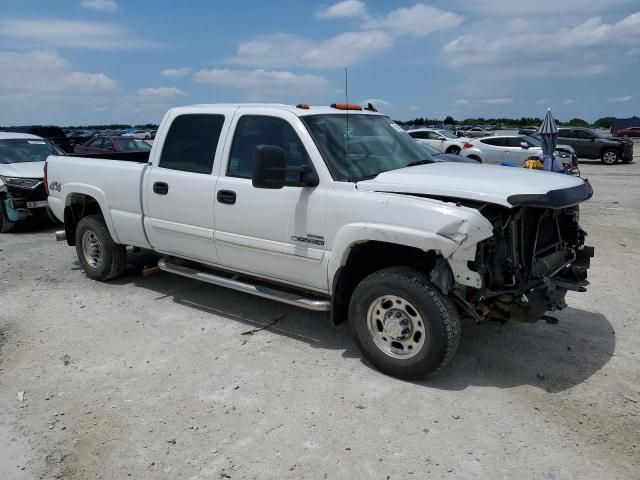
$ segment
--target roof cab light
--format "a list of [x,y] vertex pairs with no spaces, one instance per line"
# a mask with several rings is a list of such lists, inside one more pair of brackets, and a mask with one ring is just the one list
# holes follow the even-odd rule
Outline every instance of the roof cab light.
[[310,109],[310,105],[305,103],[300,103],[296,105],[296,108],[308,110],[306,109]]
[[342,110],[350,110],[361,111],[362,109],[361,105],[355,104],[344,103],[338,104],[335,103],[330,105],[330,107],[335,109]]
[[475,146],[471,143],[467,142],[465,142],[463,146],[464,149],[466,149],[474,147]]

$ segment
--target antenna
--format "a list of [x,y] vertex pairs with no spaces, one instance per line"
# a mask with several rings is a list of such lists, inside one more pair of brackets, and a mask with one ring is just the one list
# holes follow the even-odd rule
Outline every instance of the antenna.
[[[346,113],[346,145],[345,149],[346,157],[346,161],[348,172],[348,177],[352,177],[349,162],[350,137],[349,116],[349,108],[347,108]],[[349,68],[345,67],[345,103],[349,106],[348,93],[348,69]]]

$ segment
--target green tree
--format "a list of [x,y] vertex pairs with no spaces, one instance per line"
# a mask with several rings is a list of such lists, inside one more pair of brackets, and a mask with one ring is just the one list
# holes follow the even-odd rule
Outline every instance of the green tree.
[[444,123],[446,125],[453,125],[456,123],[453,117],[451,116],[447,116],[444,120],[443,124]]
[[615,117],[602,117],[598,119],[597,119],[593,126],[597,128],[609,129],[614,121]]
[[578,127],[587,127],[590,125],[585,120],[578,118],[574,118],[569,121],[569,125],[571,126]]

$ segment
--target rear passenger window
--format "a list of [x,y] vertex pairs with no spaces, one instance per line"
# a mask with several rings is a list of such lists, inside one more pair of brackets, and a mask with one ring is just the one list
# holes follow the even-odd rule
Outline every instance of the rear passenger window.
[[489,145],[495,146],[499,146],[503,147],[507,145],[504,138],[488,138],[480,141],[482,143]]
[[[272,145],[280,147],[284,150],[287,166],[301,166],[306,165],[311,167],[311,161],[304,146],[291,125],[283,119],[265,116],[246,116],[240,117],[235,132],[227,172],[227,176],[233,177],[248,178],[252,177],[256,145]],[[287,171],[287,184],[292,185],[299,183],[300,172],[292,171]]]
[[224,121],[224,115],[198,114],[185,114],[175,118],[168,131],[162,150],[159,167],[190,172],[207,174],[211,173],[218,142]]
[[558,133],[558,137],[565,138],[572,138],[571,130],[565,129],[560,129]]

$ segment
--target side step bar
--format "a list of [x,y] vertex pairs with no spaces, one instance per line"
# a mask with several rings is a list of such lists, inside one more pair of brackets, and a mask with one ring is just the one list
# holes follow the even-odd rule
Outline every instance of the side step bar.
[[186,266],[177,264],[172,262],[170,257],[164,257],[158,261],[158,266],[161,270],[186,277],[212,284],[233,289],[242,292],[300,307],[308,310],[317,311],[329,311],[332,303],[328,300],[322,300],[304,297],[293,293],[253,284],[217,275],[213,273],[196,269]]

